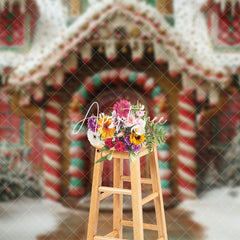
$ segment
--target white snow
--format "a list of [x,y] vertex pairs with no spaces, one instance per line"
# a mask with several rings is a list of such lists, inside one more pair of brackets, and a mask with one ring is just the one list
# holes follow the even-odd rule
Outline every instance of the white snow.
[[199,223],[206,228],[205,233],[204,240],[240,240],[240,226],[239,228],[240,220],[240,187],[234,189],[230,189],[226,187],[214,190],[213,190],[204,195],[199,199],[186,201],[181,204],[180,207],[193,212],[193,220]]
[[0,240],[35,240],[37,235],[45,234],[54,230],[55,228],[61,220],[58,214],[67,210],[63,207],[62,207],[60,203],[56,203],[41,199],[37,199],[21,198],[21,199],[8,202],[4,202],[0,203]]
[[[62,220],[61,216],[70,211],[75,211],[63,207],[60,203],[56,203],[45,200],[37,199],[22,198],[14,201],[0,203],[0,240],[34,240],[38,235],[51,233]],[[240,187],[235,189],[231,189],[224,187],[226,188],[215,189],[195,200],[189,200],[182,203],[179,208],[192,212],[193,220],[205,227],[205,232],[203,240],[240,240],[240,229],[239,225],[240,221]]]

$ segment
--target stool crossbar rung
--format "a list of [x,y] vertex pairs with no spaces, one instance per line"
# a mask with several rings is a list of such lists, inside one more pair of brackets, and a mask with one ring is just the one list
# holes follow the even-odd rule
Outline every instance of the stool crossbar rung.
[[[101,157],[106,155],[110,151],[105,151],[101,152],[96,149],[95,156],[95,161],[92,185],[92,193],[91,198],[89,218],[87,240],[128,240],[123,238],[122,226],[133,227],[134,236],[134,240],[144,240],[144,229],[152,230],[158,232],[158,240],[167,240],[167,236],[165,218],[163,201],[158,163],[156,146],[155,145],[149,157],[149,165],[151,178],[141,178],[140,165],[140,157],[148,155],[148,150],[144,147],[134,161],[130,163],[130,176],[123,176],[123,159],[129,158],[127,153],[113,152],[113,187],[106,187],[102,185],[103,162],[96,163]],[[104,236],[97,236],[97,230],[100,201],[112,195],[113,195],[113,231]],[[143,223],[143,213],[142,206],[153,200],[154,201],[156,216],[156,225],[152,224]],[[123,195],[130,195],[132,199],[132,209],[133,221],[123,220]],[[152,184],[152,192],[146,197],[142,199],[142,193],[141,184]],[[127,189],[123,188],[123,182],[131,182],[131,189]]]
[[[158,231],[158,226],[156,225],[143,223],[143,228],[146,229],[156,231]],[[133,221],[128,221],[124,220],[122,221],[121,222],[122,226],[134,227],[133,226]]]
[[100,201],[112,195],[112,193],[108,192],[103,192],[105,193],[101,193],[100,196]]
[[121,194],[130,195],[132,194],[131,190],[118,188],[104,187],[99,187],[99,192],[102,192],[114,194]]
[[158,193],[156,192],[153,193],[149,195],[143,199],[142,200],[142,205],[144,205],[149,202],[153,200],[157,197],[158,197]]
[[95,235],[94,240],[128,240],[126,239],[118,238],[108,237],[96,236]]
[[116,236],[118,232],[115,230],[111,232],[108,234],[104,236],[106,237],[115,237]]
[[[149,178],[141,178],[140,180],[142,184],[152,184],[152,180]],[[131,178],[127,176],[121,176],[121,181],[126,182],[131,182]]]

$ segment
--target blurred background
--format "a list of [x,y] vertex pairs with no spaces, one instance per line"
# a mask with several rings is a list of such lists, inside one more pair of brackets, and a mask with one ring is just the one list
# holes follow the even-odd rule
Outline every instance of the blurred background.
[[[157,148],[169,240],[213,240],[240,239],[240,231],[237,224],[240,218],[240,124],[240,84],[239,80],[240,66],[240,0],[234,0],[0,0],[0,203],[0,240],[65,239],[86,239],[94,154],[94,150],[88,142],[84,125],[76,135],[71,129],[80,127],[79,122],[97,111],[96,106],[86,115],[92,102],[99,102],[100,112],[111,111],[113,104],[120,99],[126,99],[135,104],[139,101],[144,104],[152,119],[155,117],[167,120],[163,125],[167,133],[167,141]],[[99,233],[106,234],[112,231],[112,198],[107,198],[100,207]],[[113,162],[107,161],[104,165],[103,182],[104,186],[112,186]],[[144,209],[144,221],[151,223],[155,222],[153,203],[149,202]],[[148,157],[141,159],[141,177],[149,177]],[[126,218],[131,218],[131,197],[124,199],[124,213]],[[158,238],[155,232],[145,231],[145,239],[149,240]],[[133,239],[132,229],[125,227],[124,238]],[[124,162],[124,175],[130,175],[128,160]],[[151,188],[143,187],[143,197],[151,193]],[[130,188],[130,184],[125,183],[124,188]]]

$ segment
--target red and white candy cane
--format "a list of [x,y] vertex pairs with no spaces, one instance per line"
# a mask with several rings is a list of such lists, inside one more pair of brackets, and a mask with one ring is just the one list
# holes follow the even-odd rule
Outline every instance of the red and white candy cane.
[[152,95],[156,96],[154,97],[155,113],[158,114],[157,120],[161,122],[162,126],[167,133],[167,137],[166,142],[157,147],[158,151],[158,161],[161,178],[161,182],[162,188],[163,197],[166,198],[170,197],[172,194],[171,187],[171,183],[172,173],[170,165],[171,158],[171,154],[169,148],[170,135],[169,128],[169,120],[168,111],[167,98],[166,94],[162,93],[162,91],[160,87],[158,89],[154,87],[152,94]]
[[196,196],[196,150],[195,146],[196,134],[196,122],[195,124],[196,116],[195,103],[194,99],[191,95],[181,92],[179,96],[179,165],[178,169],[179,185],[180,199],[195,198]]
[[45,197],[56,201],[60,198],[61,190],[60,184],[61,172],[61,131],[62,133],[61,124],[61,101],[60,96],[51,96],[48,101],[45,108],[45,114],[46,127],[45,131],[44,150],[44,165],[45,171],[44,169],[45,185]]
[[80,121],[84,119],[84,115],[82,115],[79,113],[72,112],[70,116],[71,122],[71,128],[70,137],[71,141],[70,148],[70,167],[69,169],[70,179],[69,194],[74,197],[79,197],[83,196],[85,192],[84,185],[85,171],[84,173],[85,157],[85,147],[86,135],[86,131],[84,127],[81,127],[81,125]]

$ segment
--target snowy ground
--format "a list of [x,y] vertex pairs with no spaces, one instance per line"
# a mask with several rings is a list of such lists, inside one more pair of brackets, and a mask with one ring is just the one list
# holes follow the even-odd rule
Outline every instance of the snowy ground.
[[55,229],[55,228],[61,220],[59,217],[60,212],[66,211],[66,209],[59,204],[51,202],[44,200],[36,200],[25,198],[18,200],[4,203],[0,203],[0,240],[32,240],[36,239],[36,236],[40,234],[45,234]]
[[[73,210],[66,209],[57,203],[53,203],[45,200],[35,200],[24,198],[19,200],[5,203],[0,203],[0,240],[35,240],[37,236],[54,231],[59,224],[63,220],[63,216],[71,214],[71,212],[80,213]],[[206,228],[203,240],[240,240],[240,188],[235,189],[234,191],[227,188],[220,188],[207,193],[199,199],[190,201],[186,201],[178,207],[186,210],[192,212],[193,220]],[[184,237],[178,240],[185,240]]]
[[220,189],[212,190],[197,200],[187,201],[183,202],[180,207],[193,212],[193,219],[197,222],[206,227],[205,233],[204,240],[240,240],[240,188],[238,188],[231,190],[228,188],[222,188]]

